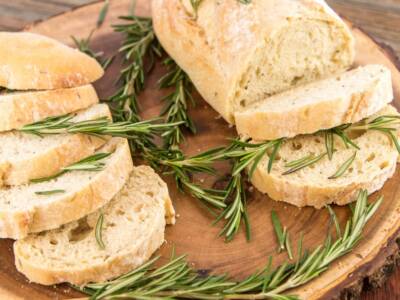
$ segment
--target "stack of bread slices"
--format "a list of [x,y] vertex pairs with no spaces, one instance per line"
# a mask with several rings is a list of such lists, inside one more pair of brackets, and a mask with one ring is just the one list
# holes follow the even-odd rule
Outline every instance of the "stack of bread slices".
[[[189,76],[204,99],[230,123],[235,125],[239,135],[244,139],[250,139],[255,143],[262,141],[278,141],[282,139],[279,151],[270,151],[258,164],[250,179],[255,187],[275,200],[287,202],[299,206],[312,206],[319,208],[331,203],[342,205],[354,200],[359,189],[366,189],[371,193],[381,188],[386,180],[394,174],[398,155],[397,142],[398,112],[389,104],[393,99],[391,73],[386,67],[378,65],[368,65],[355,68],[353,64],[355,55],[355,41],[348,27],[323,0],[298,1],[294,0],[263,0],[243,2],[203,0],[196,12],[187,0],[152,0],[152,7],[154,29],[163,47]],[[372,122],[380,128],[365,125]]]
[[[142,264],[164,242],[165,223],[174,223],[174,212],[166,185],[151,168],[144,166],[134,167],[127,140],[122,138],[98,137],[80,134],[34,135],[19,130],[26,125],[52,117],[73,114],[72,122],[105,118],[112,119],[108,105],[101,104],[91,83],[104,75],[101,66],[93,59],[50,38],[28,33],[2,33],[0,35],[1,44],[0,51],[0,169],[0,238],[18,239],[14,244],[15,261],[18,270],[27,276],[29,280],[48,285],[66,281],[77,284],[106,280],[122,274]],[[63,172],[65,168],[101,152],[102,156],[100,167],[93,171],[84,168]]]

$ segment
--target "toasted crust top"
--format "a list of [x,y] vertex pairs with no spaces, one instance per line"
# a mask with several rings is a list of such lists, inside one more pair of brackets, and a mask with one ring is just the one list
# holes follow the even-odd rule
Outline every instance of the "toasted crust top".
[[0,44],[8,46],[6,47],[0,47],[0,86],[10,89],[21,90],[30,90],[55,89],[75,87],[87,84],[97,80],[105,73],[99,63],[94,59],[76,49],[71,48],[53,39],[36,34],[23,32],[16,33],[0,32]]

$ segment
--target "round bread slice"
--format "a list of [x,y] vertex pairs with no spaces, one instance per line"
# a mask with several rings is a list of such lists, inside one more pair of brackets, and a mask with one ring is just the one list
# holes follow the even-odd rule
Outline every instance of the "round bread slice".
[[[82,134],[70,134],[48,135],[41,137],[16,131],[0,133],[0,186],[6,185],[11,186],[27,183],[32,179],[47,177],[57,173],[60,169],[94,153],[100,147],[106,142],[106,139]],[[111,118],[109,107],[105,104],[98,104],[77,113],[73,121],[78,121],[94,119],[102,117],[106,117]]]
[[0,94],[0,131],[8,131],[14,129],[18,129],[27,124],[39,121],[48,117],[62,115],[84,109],[99,102],[95,89],[90,85],[85,85],[85,86],[74,88],[43,91],[13,92],[4,94]]
[[235,121],[237,130],[240,135],[259,140],[272,140],[284,137],[290,138],[302,134],[310,134],[322,129],[327,129],[348,123],[355,123],[377,112],[393,100],[393,90],[390,70],[380,65],[368,65],[330,78],[305,85],[271,97],[253,104],[240,111],[235,113]]
[[229,122],[234,124],[234,113],[244,107],[276,93],[344,71],[352,65],[355,53],[353,36],[344,22],[321,0],[255,0],[245,4],[235,0],[223,1],[210,0],[198,1],[198,9],[194,10],[191,0],[152,0],[153,26],[159,40],[165,50],[189,76],[203,98]]
[[[24,239],[14,243],[15,262],[17,269],[27,277],[30,281],[46,285],[50,285],[63,282],[69,282],[77,285],[81,285],[89,282],[101,282],[111,279],[128,272],[144,263],[164,242],[166,207],[172,207],[167,187],[161,179],[151,168],[145,166],[135,167],[123,189],[117,194],[111,202],[98,211],[78,221],[67,224],[58,229],[38,234],[33,234]],[[95,233],[96,224],[100,214],[103,214],[103,225],[101,229],[102,240],[105,247],[101,248],[96,240]]]
[[[24,238],[30,233],[53,229],[72,221],[77,220],[107,204],[124,185],[133,167],[131,156],[127,140],[119,138],[113,138],[97,152],[113,152],[110,156],[101,161],[106,164],[101,171],[75,171],[69,172],[52,180],[9,188],[0,190],[0,238]],[[42,193],[55,190],[64,191],[59,193],[44,194]]]
[[97,80],[105,73],[99,63],[94,59],[76,49],[71,48],[53,39],[36,34],[24,32],[0,32],[0,43],[2,46],[0,49],[0,86],[14,90],[40,90],[70,88],[88,84]]
[[[283,175],[288,169],[285,165],[289,162],[297,160],[312,154],[318,155],[326,152],[324,136],[320,134],[301,136],[285,141],[280,150],[278,158],[274,161],[272,169],[268,174],[268,167],[269,157],[265,156],[257,167],[251,179],[252,184],[260,191],[269,195],[272,199],[289,203],[299,207],[310,206],[321,208],[328,204],[334,203],[340,205],[344,205],[354,201],[359,190],[364,189],[371,193],[380,189],[383,185],[395,172],[396,162],[399,155],[393,142],[386,134],[378,131],[370,130],[354,138],[353,142],[359,146],[355,159],[343,176],[336,179],[328,179],[347,161],[353,156],[356,150],[352,147],[346,148],[339,137],[335,137],[335,151],[331,160],[326,156],[316,163],[291,174]],[[387,106],[372,118],[382,115],[392,115],[398,113],[393,106]]]

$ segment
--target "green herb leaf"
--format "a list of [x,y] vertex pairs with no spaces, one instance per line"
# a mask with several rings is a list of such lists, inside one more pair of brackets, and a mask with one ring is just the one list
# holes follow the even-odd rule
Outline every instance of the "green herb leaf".
[[35,194],[40,195],[51,195],[60,193],[64,193],[67,191],[59,189],[54,189],[56,190],[40,191],[35,192]]
[[99,14],[98,19],[96,23],[97,28],[101,27],[101,26],[104,22],[106,16],[108,12],[109,6],[109,0],[105,0],[104,4]]
[[313,154],[311,154],[307,156],[297,160],[290,162],[285,165],[285,167],[290,168],[290,169],[286,171],[281,175],[288,175],[310,166],[318,162],[324,157],[328,154],[326,152],[316,156]]
[[95,235],[96,241],[98,245],[101,249],[105,249],[105,245],[102,238],[102,231],[104,219],[104,216],[101,212],[96,223],[95,231]]
[[327,178],[330,179],[336,179],[344,175],[344,174],[350,167],[354,161],[356,157],[357,153],[358,152],[354,152],[354,154],[341,165],[334,175],[333,175]]
[[275,231],[279,246],[278,248],[278,252],[283,252],[281,251],[285,250],[286,240],[286,229],[283,229],[280,221],[275,211],[272,211],[271,214],[272,223]]

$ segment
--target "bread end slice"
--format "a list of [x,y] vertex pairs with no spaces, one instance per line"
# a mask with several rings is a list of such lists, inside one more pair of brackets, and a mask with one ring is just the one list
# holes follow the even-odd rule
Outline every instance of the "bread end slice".
[[[111,202],[98,211],[82,219],[65,225],[60,228],[39,234],[33,234],[22,240],[17,241],[14,245],[15,262],[18,270],[26,276],[30,281],[46,285],[67,282],[80,285],[90,282],[102,282],[126,273],[139,266],[149,259],[156,249],[160,247],[164,241],[165,219],[169,216],[164,207],[171,205],[167,186],[151,168],[144,166],[134,168],[125,186],[114,198]],[[105,245],[104,249],[100,248],[96,241],[95,234],[95,228],[100,212],[103,216],[102,239]]]
[[8,89],[17,90],[41,90],[58,89],[74,87],[85,85],[95,81],[101,77],[104,73],[103,69],[96,60],[76,49],[71,48],[53,39],[37,34],[25,32],[0,32],[0,43],[7,46],[0,48],[0,85]]

